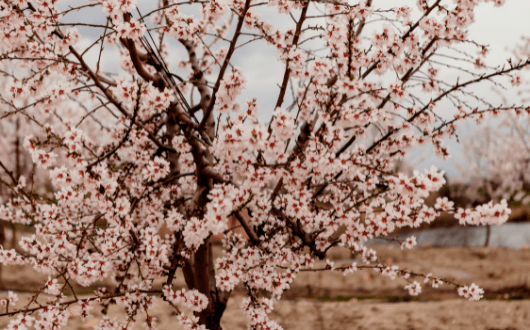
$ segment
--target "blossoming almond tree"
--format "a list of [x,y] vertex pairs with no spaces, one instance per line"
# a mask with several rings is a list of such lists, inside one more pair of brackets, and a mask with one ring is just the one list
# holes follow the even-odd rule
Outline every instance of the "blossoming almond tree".
[[[0,0],[2,90],[2,130],[12,132],[15,119],[24,133],[23,146],[37,168],[17,177],[12,153],[1,153],[2,182],[12,193],[0,208],[1,220],[34,227],[34,234],[25,233],[19,243],[22,252],[1,249],[0,260],[3,265],[28,264],[49,278],[26,306],[13,293],[2,302],[6,310],[0,315],[12,317],[8,329],[60,329],[72,315],[88,316],[95,305],[121,305],[129,317],[122,321],[105,318],[98,323],[97,329],[128,329],[143,319],[147,328],[157,328],[149,313],[155,302],[172,305],[178,312],[177,321],[186,329],[217,329],[231,293],[237,285],[248,294],[241,307],[251,329],[280,329],[267,315],[299,272],[375,270],[393,279],[399,276],[413,296],[422,292],[418,277],[433,285],[454,285],[461,296],[477,301],[484,292],[476,284],[456,283],[428,274],[410,272],[384,262],[363,243],[372,238],[384,238],[398,227],[415,227],[453,209],[451,201],[440,199],[434,207],[425,206],[425,197],[444,185],[443,173],[433,168],[407,177],[393,168],[413,145],[431,143],[439,157],[450,156],[442,138],[454,135],[458,121],[514,109],[518,114],[529,108],[499,106],[474,92],[473,85],[509,82],[514,72],[530,64],[527,60],[494,69],[483,64],[488,48],[468,39],[467,30],[474,20],[474,10],[482,1],[502,5],[502,0],[417,1],[412,7],[377,7],[370,1],[210,0],[149,2],[150,11],[138,10],[136,0],[99,0],[85,3],[51,0]],[[234,63],[234,55],[261,43],[273,48],[284,68],[274,108],[260,108],[260,95],[244,101],[240,96],[247,85],[262,84],[260,77],[250,77]],[[462,224],[503,224],[511,211],[503,204],[488,203],[473,210],[455,210]],[[351,264],[318,266],[332,247],[346,247],[363,261]],[[109,278],[114,281],[112,292],[101,288],[91,297],[77,296],[71,283],[87,286]],[[97,9],[106,24],[70,22],[73,13]],[[104,72],[108,43],[120,52],[121,71]],[[222,235],[224,256],[215,260],[212,255],[212,235]],[[178,63],[170,63],[170,45],[176,42],[188,55]],[[178,270],[182,271],[187,288],[171,287]],[[268,22],[274,16],[291,24],[286,30]],[[101,33],[91,44],[78,30]],[[413,237],[397,244],[410,249],[417,243]],[[168,68],[175,64],[187,74],[180,77]],[[460,76],[455,82],[443,78],[443,71]],[[235,218],[244,235],[228,225]],[[193,315],[180,312],[183,306],[193,311]],[[79,312],[70,314],[67,309],[75,305]],[[86,55],[95,48],[96,59]]]

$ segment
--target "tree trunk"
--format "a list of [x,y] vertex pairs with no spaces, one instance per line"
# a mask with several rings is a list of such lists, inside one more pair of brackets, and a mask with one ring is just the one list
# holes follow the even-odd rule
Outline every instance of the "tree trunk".
[[[4,247],[5,243],[5,225],[3,224],[1,225],[0,226],[0,246]],[[0,289],[4,290],[4,287],[2,279],[2,270],[3,266],[4,265],[0,264]]]
[[491,231],[491,225],[487,225],[486,228],[486,238],[485,242],[484,247],[488,247],[489,246]]

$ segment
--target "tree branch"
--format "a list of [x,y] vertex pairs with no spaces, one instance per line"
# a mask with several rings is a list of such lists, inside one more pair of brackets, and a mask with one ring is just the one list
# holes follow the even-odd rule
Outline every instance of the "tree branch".
[[199,126],[202,129],[206,124],[213,110],[215,103],[216,99],[216,95],[220,87],[221,81],[223,80],[225,72],[227,68],[235,49],[236,44],[241,32],[244,21],[245,16],[249,8],[251,0],[246,0],[241,14],[238,19],[238,21],[235,32],[230,44],[227,54],[223,63],[221,67],[219,75],[217,80],[213,88],[212,97],[208,106],[204,114],[204,116]]

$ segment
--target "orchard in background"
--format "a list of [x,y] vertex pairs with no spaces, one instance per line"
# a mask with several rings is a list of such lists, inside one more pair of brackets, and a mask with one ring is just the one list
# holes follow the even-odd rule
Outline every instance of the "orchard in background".
[[[469,184],[467,184],[455,194],[455,197],[462,196],[474,201],[494,200],[498,201],[504,199],[511,201],[517,204],[528,205],[530,201],[530,174],[528,170],[530,163],[530,122],[528,117],[522,118],[513,112],[509,112],[500,119],[489,118],[486,124],[477,127],[464,143],[467,151],[464,155],[467,160],[460,169],[460,181],[469,180]],[[516,60],[526,59],[530,57],[530,38],[523,35],[521,44],[515,46],[512,52]],[[522,103],[528,103],[530,99],[528,99],[530,82],[522,80],[521,74],[515,76],[514,85],[518,87],[518,97]],[[494,88],[502,97],[502,103],[507,104],[514,101],[508,99],[502,92],[502,88]],[[524,67],[525,72],[530,68]]]
[[[433,286],[453,285],[461,296],[478,301],[484,292],[476,284],[456,283],[427,274],[412,273],[385,262],[363,244],[369,239],[385,237],[399,227],[415,227],[433,221],[441,211],[454,211],[462,225],[501,225],[510,215],[506,202],[456,210],[448,199],[439,199],[434,207],[425,206],[425,198],[445,185],[443,173],[434,168],[408,176],[397,171],[396,165],[414,145],[430,144],[441,159],[450,155],[442,140],[454,135],[458,122],[511,112],[519,116],[529,111],[529,107],[498,105],[493,96],[477,93],[477,86],[520,84],[518,71],[530,63],[526,58],[494,68],[484,64],[489,49],[467,38],[476,7],[486,1],[500,7],[504,0],[417,1],[410,7],[393,7],[390,1],[320,1],[260,0],[151,1],[138,11],[136,0],[59,1],[55,0],[0,0],[0,65],[1,73],[0,106],[2,202],[0,220],[32,227],[18,243],[22,252],[1,249],[0,262],[4,265],[31,264],[35,271],[50,276],[26,306],[12,292],[3,302],[3,316],[12,318],[8,329],[59,329],[66,325],[73,305],[86,317],[95,306],[119,305],[127,312],[128,320],[102,319],[96,329],[129,329],[138,321],[155,330],[157,324],[148,314],[154,303],[172,305],[178,313],[176,319],[184,329],[221,329],[220,322],[232,290],[239,284],[248,294],[241,307],[251,329],[280,329],[280,325],[266,316],[300,271],[341,271],[345,274],[371,268],[393,279],[400,276],[410,295],[422,292],[418,277]],[[233,61],[258,45],[272,48],[282,66],[281,80],[265,87],[266,77],[249,75]],[[362,259],[362,264],[314,266],[332,247],[346,247]],[[71,283],[87,286],[112,277],[114,290],[99,289],[92,297],[77,297]],[[239,95],[251,85],[274,91],[274,107],[259,107],[265,95],[244,99]],[[212,238],[221,234],[225,257],[213,260]],[[101,18],[79,23],[70,19],[96,9]],[[186,290],[171,287],[179,268],[185,277]],[[121,69],[108,67],[106,59],[119,53]],[[416,244],[414,237],[395,242],[408,249]],[[186,51],[187,58],[170,57],[175,48]],[[193,315],[180,312],[182,305],[194,311]],[[255,60],[255,67],[267,66]]]

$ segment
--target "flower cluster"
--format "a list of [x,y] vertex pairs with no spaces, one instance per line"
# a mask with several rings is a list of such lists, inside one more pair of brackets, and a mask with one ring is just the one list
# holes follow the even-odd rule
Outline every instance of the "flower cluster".
[[281,140],[285,140],[289,139],[293,137],[295,133],[295,124],[293,116],[288,112],[281,108],[277,108],[274,112],[273,119],[271,124],[271,128],[272,128],[275,136]]
[[416,281],[413,281],[415,282],[408,284],[410,285],[405,286],[405,288],[411,296],[416,296],[420,294],[422,290],[420,283]]
[[33,136],[30,135],[25,138],[24,143],[24,148],[28,151],[31,156],[34,163],[41,167],[45,169],[49,168],[54,162],[57,156],[57,154],[53,152],[47,152],[44,150],[37,147],[37,141],[33,141]]
[[189,309],[196,312],[200,312],[206,308],[208,304],[208,300],[205,295],[196,290],[192,290],[188,291],[184,289],[177,291],[173,291],[170,286],[166,286],[163,291],[164,296],[167,300],[172,302],[174,304],[180,304]]
[[149,161],[148,165],[141,171],[145,179],[152,181],[157,181],[162,178],[165,178],[169,172],[169,163],[164,159],[159,157],[155,157],[152,161]]
[[491,202],[479,206],[474,210],[459,208],[455,214],[455,218],[458,219],[460,224],[463,225],[469,224],[470,225],[500,225],[504,223],[508,220],[509,215],[511,214],[511,210],[508,208],[506,200],[502,200],[500,204],[494,204]]
[[17,294],[11,291],[8,291],[8,299],[6,300],[7,299],[0,300],[0,305],[5,307],[9,303],[10,306],[15,306],[19,299]]
[[239,105],[235,105],[236,98],[239,96],[246,85],[246,80],[242,73],[241,69],[234,68],[227,76],[227,78],[222,82],[217,96],[216,105],[216,109],[222,113],[227,113],[239,110]]
[[269,320],[268,315],[273,309],[273,300],[263,298],[261,302],[254,302],[249,299],[245,299],[242,301],[241,308],[245,314],[249,322],[249,326],[255,328],[261,328],[265,329],[278,330],[283,329],[277,322]]
[[483,296],[484,290],[480,288],[474,283],[469,286],[463,286],[459,288],[458,289],[458,294],[472,301],[476,301],[480,300]]
[[141,22],[137,22],[133,17],[129,22],[121,22],[116,25],[115,28],[117,31],[119,37],[124,38],[136,39],[137,38],[143,36],[146,31],[145,25]]

